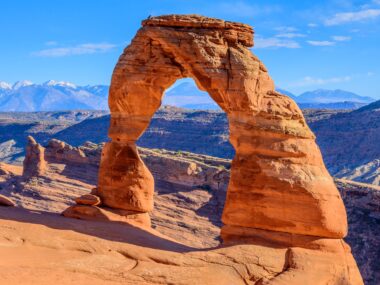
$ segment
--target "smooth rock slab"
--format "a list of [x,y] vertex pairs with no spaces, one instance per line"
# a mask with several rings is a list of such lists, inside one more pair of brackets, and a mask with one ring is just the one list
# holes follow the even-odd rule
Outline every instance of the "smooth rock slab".
[[102,221],[119,222],[141,227],[151,227],[151,222],[150,217],[148,213],[144,213],[117,209],[101,208],[96,206],[82,205],[74,205],[65,210],[62,214],[63,216],[71,218],[75,218],[85,220]]

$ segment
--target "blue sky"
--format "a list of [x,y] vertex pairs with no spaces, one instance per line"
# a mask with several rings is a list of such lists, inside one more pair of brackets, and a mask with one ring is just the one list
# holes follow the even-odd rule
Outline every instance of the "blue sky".
[[274,1],[182,0],[150,0],[138,1],[116,0],[33,0],[1,0],[0,5],[0,25],[1,29],[0,60],[0,80],[12,83],[18,80],[27,79],[37,83],[43,82],[49,79],[68,81],[81,85],[94,84],[109,84],[113,68],[123,49],[133,37],[140,25],[141,21],[150,15],[173,14],[188,14],[193,13],[247,23],[255,28],[255,46],[252,50],[266,65],[277,86],[298,94],[304,91],[322,88],[329,89],[343,89],[380,99],[379,85],[380,77],[380,0],[354,1],[347,0],[303,1]]

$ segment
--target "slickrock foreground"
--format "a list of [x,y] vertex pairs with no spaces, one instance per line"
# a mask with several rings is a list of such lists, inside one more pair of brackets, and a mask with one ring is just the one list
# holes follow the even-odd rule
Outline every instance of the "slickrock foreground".
[[[74,284],[82,285],[93,284],[137,284],[141,285],[152,284],[213,284],[217,285],[262,284],[351,284],[348,280],[343,282],[342,276],[347,276],[347,267],[343,264],[336,264],[335,259],[342,256],[342,252],[326,253],[298,248],[291,249],[276,247],[270,241],[254,245],[238,245],[222,248],[202,250],[182,245],[163,236],[153,230],[144,230],[134,227],[103,222],[80,221],[47,214],[36,213],[14,208],[5,210],[0,207],[0,268],[1,282],[10,285],[20,284],[27,285]],[[288,282],[288,275],[293,276],[298,274],[299,282]],[[335,272],[328,277],[321,273]],[[349,258],[348,263],[355,262]]]

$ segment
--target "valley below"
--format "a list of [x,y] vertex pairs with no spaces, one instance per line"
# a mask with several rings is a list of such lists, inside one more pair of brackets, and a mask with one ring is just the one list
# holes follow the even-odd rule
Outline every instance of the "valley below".
[[[325,163],[330,173],[337,178],[346,179],[380,186],[380,147],[378,143],[380,139],[380,100],[356,110],[341,110],[307,109],[303,110],[304,115],[311,129],[317,137],[317,142],[322,152]],[[95,143],[101,143],[109,140],[107,133],[110,122],[110,118],[106,111],[64,111],[66,112],[0,113],[0,161],[16,164],[21,164],[24,154],[24,147],[27,135],[31,135],[44,146],[52,138],[62,140],[74,146],[78,146],[88,141]],[[141,147],[165,149],[175,151],[185,151],[225,158],[232,159],[234,151],[229,141],[228,123],[224,112],[212,110],[194,110],[168,106],[164,106],[157,111],[152,120],[149,127],[137,143]]]

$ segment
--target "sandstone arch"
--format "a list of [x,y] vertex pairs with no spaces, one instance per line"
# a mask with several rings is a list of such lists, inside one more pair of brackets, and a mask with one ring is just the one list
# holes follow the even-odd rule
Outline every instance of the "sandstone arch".
[[250,234],[256,229],[331,238],[343,238],[347,232],[347,220],[344,206],[337,190],[325,167],[313,134],[308,127],[299,108],[291,99],[274,91],[274,85],[264,65],[249,49],[253,44],[253,29],[247,25],[192,15],[182,16],[170,15],[146,19],[133,40],[120,57],[113,73],[109,99],[111,118],[109,135],[112,140],[104,146],[99,173],[98,193],[104,205],[114,208],[139,212],[150,212],[153,207],[154,180],[152,176],[140,158],[135,143],[147,127],[154,112],[159,108],[164,91],[179,78],[192,77],[199,88],[207,92],[227,114],[229,121],[231,142],[236,151],[232,166],[230,183],[223,215],[224,226],[222,233],[224,239]]

